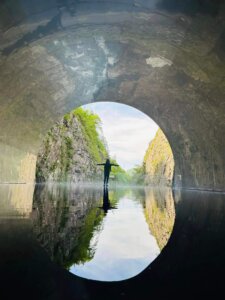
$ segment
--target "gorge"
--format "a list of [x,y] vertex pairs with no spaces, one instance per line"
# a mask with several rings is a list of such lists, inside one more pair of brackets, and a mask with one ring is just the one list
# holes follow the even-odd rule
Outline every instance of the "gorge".
[[[140,131],[134,132],[131,120],[137,113],[131,108],[127,106],[114,105],[106,103],[95,106],[95,114],[91,109],[91,104],[76,109],[67,114],[51,128],[44,139],[37,157],[36,174],[36,183],[33,201],[33,212],[34,232],[39,242],[51,257],[52,261],[65,268],[74,274],[85,278],[103,281],[117,281],[126,279],[134,276],[141,272],[151,261],[155,259],[166,245],[172,232],[175,216],[173,199],[171,190],[159,189],[167,186],[171,187],[174,167],[172,151],[166,138],[160,129],[149,145],[144,157],[139,158],[143,165],[126,171],[120,166],[112,167],[109,184],[102,193],[103,173],[98,164],[109,158],[112,150],[104,133],[109,131],[113,134],[110,139],[110,145],[116,143],[119,160],[123,163],[123,145],[126,145],[125,152],[126,156],[134,155],[135,149],[131,149],[135,139],[144,133]],[[120,131],[116,130],[117,123],[105,123],[96,112],[102,110],[107,115],[116,115],[120,121]],[[151,132],[152,128],[146,129],[151,124],[143,120],[142,131]],[[117,115],[115,109],[123,109],[124,117]],[[138,113],[138,120],[142,121],[143,114]],[[117,165],[117,160],[110,160]],[[143,146],[139,139],[139,147]],[[125,144],[120,142],[125,138]],[[149,185],[155,189],[148,189]]]
[[[105,161],[107,157],[110,157],[108,144],[103,132],[102,121],[98,115],[90,110],[88,110],[88,105],[84,108],[81,107],[72,111],[64,116],[61,121],[54,125],[47,134],[43,142],[37,157],[36,170],[36,182],[69,182],[73,183],[82,182],[98,182],[102,181],[102,171],[97,164]],[[127,172],[120,167],[112,169],[112,178],[117,182],[123,184],[133,184],[159,186],[172,186],[174,170],[174,162],[172,152],[168,140],[159,128],[156,135],[149,145],[143,158],[141,158],[142,166],[137,166]],[[107,103],[104,103],[104,108],[107,112]],[[132,131],[130,131],[128,136],[132,136]],[[131,147],[128,143],[127,150]]]

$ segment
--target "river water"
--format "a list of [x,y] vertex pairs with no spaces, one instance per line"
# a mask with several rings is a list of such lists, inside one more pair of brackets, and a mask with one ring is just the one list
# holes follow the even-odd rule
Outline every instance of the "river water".
[[[0,185],[0,299],[7,299],[104,299],[149,299],[149,297],[160,299],[177,299],[181,297],[192,299],[194,294],[196,299],[201,299],[203,294],[206,300],[210,294],[212,299],[224,297],[225,243],[225,194],[194,191],[176,190],[172,193],[170,189],[112,188],[105,195],[101,187],[79,186],[61,185]],[[103,281],[83,279],[93,274],[99,277],[107,271]],[[132,276],[144,269],[140,274],[124,281],[117,281],[125,276]],[[110,270],[110,263],[114,266]],[[107,270],[103,267],[107,263]],[[113,282],[108,282],[110,277]]]
[[86,261],[76,263],[70,267],[70,272],[82,277],[92,279],[106,281],[123,280],[135,276],[146,268],[159,254],[160,250],[155,237],[151,233],[146,220],[143,204],[145,199],[130,189],[122,192],[121,194],[115,191],[110,192],[115,206],[104,214],[103,218],[99,224],[93,228],[93,235],[89,243],[90,258]]
[[[156,190],[139,187],[115,187],[105,190],[100,186],[87,185],[79,186],[64,184],[50,184],[46,185],[1,186],[2,199],[0,210],[4,219],[24,219],[28,224],[33,237],[47,254],[54,263],[80,277],[102,281],[117,281],[130,278],[140,273],[156,258],[167,243],[173,228],[175,215],[173,198],[171,189]],[[13,230],[11,225],[9,230]]]

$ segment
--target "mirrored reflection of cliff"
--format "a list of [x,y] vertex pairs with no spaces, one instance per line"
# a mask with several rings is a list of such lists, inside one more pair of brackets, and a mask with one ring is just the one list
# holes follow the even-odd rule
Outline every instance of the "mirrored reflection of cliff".
[[148,224],[151,231],[153,235],[154,235],[161,250],[165,247],[169,239],[172,232],[175,220],[175,210],[173,197],[172,190],[168,188],[160,189],[151,189],[145,188],[145,213]]
[[92,254],[88,247],[90,238],[91,239],[93,227],[97,226],[101,218],[101,211],[96,209],[90,213],[90,208],[94,206],[98,202],[101,197],[101,191],[99,190],[79,187],[73,188],[66,185],[44,185],[36,186],[33,203],[33,217],[34,231],[37,236],[37,238],[53,260],[62,266],[67,267],[74,261],[84,261],[91,258]]
[[35,190],[33,204],[33,230],[38,240],[54,262],[69,270],[73,273],[82,277],[100,280],[118,280],[131,277],[139,273],[157,257],[162,249],[166,244],[172,231],[175,215],[172,194],[170,190],[154,190],[139,188],[121,188],[103,192],[102,188],[97,188],[58,184],[37,185]]

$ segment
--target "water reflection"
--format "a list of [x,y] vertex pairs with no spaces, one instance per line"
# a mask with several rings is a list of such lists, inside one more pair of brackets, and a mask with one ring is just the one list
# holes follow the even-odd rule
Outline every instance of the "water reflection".
[[32,205],[34,189],[34,184],[4,184],[0,185],[0,219],[7,218],[29,218],[31,214],[32,210]]
[[85,278],[108,281],[122,280],[136,275],[144,269],[159,255],[160,251],[167,242],[172,231],[175,215],[171,190],[164,191],[124,188],[109,190],[88,186],[56,185],[41,185],[36,187],[34,195],[33,207],[34,231],[39,241],[48,253],[53,261],[75,274]]
[[116,207],[111,206],[111,201],[110,203],[109,194],[108,187],[109,186],[103,188],[103,203],[101,207],[99,208],[103,209],[103,210],[105,214],[106,215],[108,211],[108,210],[112,209],[116,209]]
[[175,218],[175,212],[173,196],[171,189],[165,189],[146,189],[145,208],[145,214],[152,234],[154,235],[161,250],[165,247],[170,237],[171,233],[173,229]]
[[100,211],[96,208],[90,212],[90,208],[94,206],[99,200],[101,196],[101,191],[97,189],[93,189],[86,187],[74,187],[66,185],[53,185],[38,185],[35,190],[33,204],[33,223],[34,231],[40,243],[46,250],[53,261],[66,268],[68,268],[75,261],[84,261],[89,260],[93,256],[92,249],[89,249],[89,242],[92,236],[92,232],[94,227],[98,226],[102,217]]
[[[157,259],[138,276],[125,282],[108,284],[85,280],[76,276],[72,276],[54,263],[54,254],[51,261],[47,252],[51,247],[61,243],[61,248],[65,256],[59,263],[62,267],[70,252],[78,256],[66,262],[68,270],[76,262],[83,261],[89,250],[89,262],[93,258],[97,250],[91,252],[90,245],[93,236],[93,231],[100,232],[108,215],[118,213],[119,209],[109,210],[106,216],[101,208],[102,204],[102,190],[81,188],[71,190],[67,187],[54,187],[48,186],[36,187],[34,203],[34,223],[36,227],[32,230],[32,222],[29,218],[31,210],[30,204],[31,202],[29,189],[26,185],[20,187],[22,202],[17,202],[13,195],[13,186],[0,186],[0,263],[1,295],[3,299],[12,299],[28,297],[33,299],[118,299],[122,298],[127,299],[143,299],[151,293],[152,297],[160,299],[174,299],[185,293],[187,299],[193,297],[193,290],[199,299],[211,295],[219,299],[224,293],[223,287],[225,263],[225,194],[213,193],[176,191],[175,198],[176,220],[170,240]],[[155,226],[159,231],[156,230],[155,236],[157,243],[166,233],[159,235],[161,228],[164,233],[166,224],[170,224],[169,220],[162,222],[162,218],[157,217],[157,214],[164,212],[165,218],[169,218],[172,198],[170,191],[145,190],[141,189],[131,191],[125,190],[109,191],[110,206],[118,206],[118,198],[127,198],[142,206],[146,217],[146,209],[150,211],[148,218],[153,218],[160,226]],[[68,215],[78,224],[82,221],[80,232],[78,245],[87,245],[79,248],[71,248],[67,251],[65,238],[70,238],[75,240],[75,236],[69,236],[71,221],[67,220],[61,231],[59,224],[56,231],[54,227],[63,219],[60,213],[62,207],[67,207],[63,214]],[[42,244],[42,248],[37,241],[36,234]],[[96,216],[101,220],[95,223]],[[90,229],[85,237],[86,228]],[[94,196],[98,205],[92,200]],[[66,242],[70,246],[70,239]],[[53,216],[49,221],[48,216]],[[42,196],[38,200],[38,194]],[[130,218],[134,219],[131,213]],[[165,216],[167,210],[168,216]]]

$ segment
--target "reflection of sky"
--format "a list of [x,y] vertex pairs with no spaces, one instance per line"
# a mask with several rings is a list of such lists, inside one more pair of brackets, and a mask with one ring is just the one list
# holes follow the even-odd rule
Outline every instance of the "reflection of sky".
[[[141,204],[127,197],[122,197],[118,203],[118,209],[110,210],[103,221],[102,231],[96,235],[98,235],[97,249],[92,260],[82,265],[73,265],[69,271],[83,278],[107,281],[113,281],[126,279],[134,276],[138,274],[142,271],[157,257],[160,252],[159,248],[154,237],[150,234],[148,226],[145,219],[143,208]],[[95,244],[96,240],[94,236],[89,245]]]
[[125,169],[129,169],[143,162],[144,155],[149,143],[153,138],[158,128],[157,124],[146,115],[138,110],[126,105],[110,102],[100,102],[98,103],[94,103],[84,106],[99,115],[102,121],[103,132],[108,144],[110,153],[111,156],[116,158],[118,163]]

